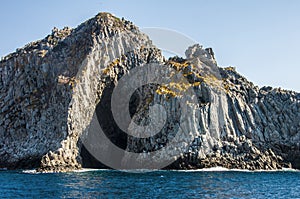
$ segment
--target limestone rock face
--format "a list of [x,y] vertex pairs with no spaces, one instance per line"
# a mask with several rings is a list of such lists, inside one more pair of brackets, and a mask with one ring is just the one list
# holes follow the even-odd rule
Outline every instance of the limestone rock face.
[[[175,148],[184,145],[185,150],[181,151],[173,163],[165,167],[172,169],[189,169],[219,166],[230,168],[255,169],[279,169],[283,167],[300,168],[300,93],[267,87],[259,88],[235,71],[233,67],[223,68],[218,67],[212,49],[204,49],[199,45],[191,46],[186,52],[186,59],[176,57],[165,60],[158,49],[152,44],[151,40],[129,21],[121,20],[108,13],[101,13],[74,29],[66,28],[59,30],[55,28],[45,39],[31,43],[2,59],[0,65],[0,167],[12,169],[21,168],[36,168],[40,171],[68,171],[81,168],[81,166],[102,168],[106,166],[93,159],[82,143],[82,139],[88,135],[90,126],[95,110],[101,124],[110,140],[124,150],[139,154],[133,159],[142,159],[146,154],[166,147],[178,134],[183,132],[181,142],[174,144]],[[162,66],[162,70],[151,75],[159,77],[170,69],[183,76],[185,81],[169,82],[163,85],[153,84],[139,88],[135,93],[131,102],[130,110],[133,122],[143,126],[153,123],[149,128],[149,133],[161,124],[159,118],[167,119],[158,133],[148,138],[140,138],[124,134],[116,125],[110,111],[111,93],[122,77],[129,73],[131,69],[154,63]],[[151,107],[157,104],[165,111],[151,114]],[[135,125],[128,123],[128,132],[139,132]],[[120,164],[125,164],[132,158],[125,154],[120,160]],[[164,156],[173,156],[173,151],[168,151]],[[192,136],[192,140],[184,140],[185,136]],[[138,80],[146,78],[146,74],[138,77]],[[186,106],[180,104],[184,99]],[[154,163],[159,157],[153,157]],[[173,78],[170,72],[170,80]]]

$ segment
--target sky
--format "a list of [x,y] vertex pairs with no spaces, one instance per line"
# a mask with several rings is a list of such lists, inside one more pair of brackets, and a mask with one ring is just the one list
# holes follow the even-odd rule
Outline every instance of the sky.
[[148,0],[61,0],[42,1],[38,0],[1,0],[0,15],[0,57],[5,56],[28,43],[43,38],[49,34],[53,27],[63,28],[65,26],[75,27],[100,12],[111,12],[117,16],[126,18],[141,28],[150,27],[165,28],[183,33],[205,47],[212,47],[214,51],[219,66],[235,66],[238,72],[259,86],[266,86],[279,87],[300,92],[299,74],[300,70],[300,1],[296,0],[211,0]]

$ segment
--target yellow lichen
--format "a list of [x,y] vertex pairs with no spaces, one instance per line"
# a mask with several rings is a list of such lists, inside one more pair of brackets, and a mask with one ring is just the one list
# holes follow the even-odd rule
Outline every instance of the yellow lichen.
[[186,72],[188,73],[184,73],[183,76],[186,76],[184,77],[191,75],[195,73],[192,72]]
[[222,80],[218,79],[215,75],[211,74],[203,76],[203,80],[204,82],[212,87],[222,91],[224,91],[223,84]]
[[43,50],[39,51],[38,55],[41,57],[44,57],[46,55],[47,51],[46,50]]
[[200,82],[196,82],[194,83],[193,84],[194,88],[195,87],[200,85],[202,83]]
[[178,94],[166,86],[164,84],[163,86],[159,86],[159,87],[156,91],[157,94],[162,95],[170,95],[172,97],[176,97],[177,95]]
[[171,82],[167,84],[159,86],[159,87],[156,91],[157,94],[162,95],[167,95],[173,97],[179,97],[183,95],[187,90],[193,86],[195,85],[187,82],[182,81],[180,82]]
[[113,61],[104,69],[103,68],[103,72],[102,70],[103,74],[108,75],[106,74],[110,73],[111,69],[120,64],[120,59],[118,58]]
[[228,93],[229,93],[230,89],[229,85],[227,84],[223,84],[225,92]]
[[236,71],[236,68],[231,66],[230,67],[226,67],[225,70],[230,71]]
[[173,61],[168,61],[167,64],[169,64],[173,66],[177,71],[182,70],[184,68],[185,68],[190,65],[187,61],[186,61],[182,63],[177,62]]
[[106,68],[103,70],[103,74],[108,74],[110,72],[110,68]]
[[232,82],[228,81],[225,77],[223,80],[223,86],[226,93],[229,94],[231,88],[234,88],[235,86]]

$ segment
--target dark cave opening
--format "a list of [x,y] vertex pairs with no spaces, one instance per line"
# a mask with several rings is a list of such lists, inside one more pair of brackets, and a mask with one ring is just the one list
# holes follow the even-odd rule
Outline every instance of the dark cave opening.
[[[115,85],[112,83],[106,86],[102,93],[100,100],[96,107],[96,113],[99,124],[105,135],[111,142],[122,150],[137,153],[143,153],[143,151],[152,152],[160,149],[166,145],[175,136],[174,132],[178,132],[179,125],[175,125],[179,121],[181,114],[179,101],[176,101],[176,105],[174,105],[178,110],[175,115],[170,109],[166,109],[167,113],[167,122],[161,131],[154,135],[154,139],[151,140],[152,137],[142,138],[137,138],[127,134],[120,129],[113,118],[113,114],[111,110],[111,99]],[[142,113],[142,117],[139,119],[134,119],[135,123],[141,125],[148,125],[149,119],[148,114],[149,109],[145,108],[145,104],[148,107],[154,104],[153,99],[154,93],[157,89],[157,85],[151,84],[140,87],[134,92],[129,101],[129,113],[132,119],[134,115]],[[90,168],[103,169],[108,167],[96,159],[84,145],[82,145],[80,151],[80,155],[82,159],[82,168]],[[131,148],[127,144],[128,140],[137,144],[137,147]],[[121,165],[122,157],[118,157],[118,164]],[[112,158],[114,154],[105,154],[108,158]],[[168,100],[163,98],[160,100]],[[111,153],[109,149],[107,153]],[[101,153],[101,151],[97,151],[97,153]],[[156,101],[155,103],[159,103],[164,104]],[[143,121],[139,120],[142,118]]]
[[102,169],[108,169],[109,167],[105,165],[95,158],[83,144],[80,149],[80,155],[82,159],[82,167],[85,168]]
[[[112,94],[115,86],[112,82],[111,84],[106,86],[102,93],[100,101],[96,107],[96,112],[97,118],[102,130],[110,141],[118,147],[125,151],[127,147],[127,138],[128,138],[127,134],[120,129],[114,120],[113,115],[111,109],[111,102]],[[94,157],[86,147],[83,144],[80,149],[80,155],[82,159],[82,168],[96,168],[98,169],[109,168]],[[129,109],[131,118],[135,114],[140,101],[139,95],[135,92],[131,97],[129,104]],[[107,154],[108,156],[112,154]]]

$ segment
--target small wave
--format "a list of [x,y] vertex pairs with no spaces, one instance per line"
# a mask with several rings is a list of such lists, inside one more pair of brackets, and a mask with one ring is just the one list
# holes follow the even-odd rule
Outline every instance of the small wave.
[[[104,171],[109,169],[96,169],[84,168],[82,169],[71,171],[71,172],[78,173],[88,172],[97,171]],[[22,173],[29,174],[40,174],[44,172],[38,172],[34,169],[30,170],[22,170]],[[46,174],[59,173],[57,172],[45,172],[45,174],[48,173]],[[70,172],[66,172],[66,173],[70,173]]]
[[[197,169],[189,170],[173,170],[171,171],[184,172],[220,172],[227,171],[231,171],[230,169],[223,167],[212,167],[210,168]],[[241,171],[243,171],[242,169]]]
[[[197,169],[191,170],[177,170],[180,172],[220,172],[225,171],[229,171],[231,170],[224,167],[212,167],[210,168]],[[176,171],[175,169],[174,171]]]
[[79,173],[89,172],[100,171],[107,171],[110,169],[98,169],[86,168],[82,168],[84,169],[75,170],[72,172]]
[[171,171],[184,172],[300,172],[300,170],[293,169],[289,168],[286,168],[274,170],[257,170],[239,169],[230,169],[223,167],[210,167],[212,168],[207,168],[191,170],[173,170]]
[[34,169],[30,170],[22,170],[22,173],[31,174],[38,174],[41,172],[38,172]]
[[300,170],[289,168],[281,168],[283,169],[269,170],[255,170],[251,172],[300,172]]
[[283,168],[282,171],[293,172],[300,172],[300,170],[296,169],[288,168]]

